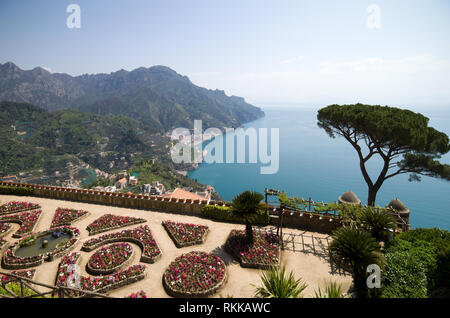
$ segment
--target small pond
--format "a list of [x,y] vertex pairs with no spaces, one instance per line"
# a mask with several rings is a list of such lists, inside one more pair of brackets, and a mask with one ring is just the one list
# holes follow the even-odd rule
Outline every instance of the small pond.
[[[15,255],[21,257],[30,257],[35,256],[49,252],[51,252],[55,249],[58,244],[64,241],[69,240],[74,236],[72,234],[64,233],[60,233],[58,237],[54,237],[51,233],[46,234],[37,238],[33,245],[28,246],[20,247],[15,251]],[[44,240],[48,240],[48,245],[44,248],[42,244]]]

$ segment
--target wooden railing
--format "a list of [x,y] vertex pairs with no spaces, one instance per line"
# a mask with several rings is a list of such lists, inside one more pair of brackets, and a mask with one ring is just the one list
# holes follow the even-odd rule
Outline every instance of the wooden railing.
[[[70,294],[70,292],[76,292],[80,294],[77,298],[83,297],[90,298],[96,297],[105,298],[114,298],[106,294],[97,293],[69,287],[61,286],[53,286],[46,284],[34,281],[30,279],[10,273],[0,272],[0,274],[9,278],[6,282],[2,282],[1,287],[9,294],[7,295],[0,294],[0,298],[49,298],[48,295],[51,298],[73,298]],[[11,283],[15,283],[20,286],[20,290],[18,294],[9,289],[7,285]],[[44,287],[49,290],[43,292],[37,290],[36,286]],[[30,295],[26,295],[26,288],[33,293]]]

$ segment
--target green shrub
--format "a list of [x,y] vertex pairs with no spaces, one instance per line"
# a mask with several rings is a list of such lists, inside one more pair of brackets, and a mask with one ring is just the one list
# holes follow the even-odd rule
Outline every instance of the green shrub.
[[417,256],[404,251],[396,251],[394,252],[389,252],[385,255],[387,263],[385,270],[382,274],[382,285],[381,298],[427,298],[427,280],[425,267]]
[[[398,239],[410,242],[415,246],[420,246],[423,248],[425,245],[430,244],[434,247],[434,257],[436,262],[436,266],[429,265],[430,270],[428,271],[430,284],[430,287],[446,287],[450,286],[450,232],[436,228],[418,228],[403,233],[398,236],[395,241]],[[429,264],[430,260],[424,260],[425,264]]]
[[[238,217],[232,214],[231,207],[227,207],[210,205],[206,205],[202,207],[201,213],[204,217],[215,220],[231,222],[243,223],[243,221]],[[269,224],[269,215],[267,209],[261,209],[258,215],[255,219],[254,223],[260,225],[265,225]]]
[[32,188],[20,187],[14,187],[4,186],[0,186],[0,194],[9,195],[15,195],[28,196],[32,195],[34,191]]

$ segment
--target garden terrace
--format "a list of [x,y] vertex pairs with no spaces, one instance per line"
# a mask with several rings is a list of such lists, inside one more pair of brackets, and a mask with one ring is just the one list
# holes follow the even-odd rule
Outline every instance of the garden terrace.
[[90,235],[94,235],[99,233],[108,231],[136,224],[145,223],[146,221],[145,219],[133,217],[123,216],[117,216],[110,214],[106,214],[95,221],[86,227]]
[[134,252],[133,247],[127,243],[122,242],[120,243],[114,243],[107,246],[103,247],[95,252],[89,259],[87,265],[87,269],[88,273],[96,275],[102,275],[109,274],[116,271],[121,268],[125,267],[127,265],[133,260],[133,256]]
[[164,227],[173,241],[175,245],[179,248],[193,245],[197,244],[201,244],[205,242],[209,229],[207,226],[187,223],[183,223],[171,221],[163,221],[162,223]]
[[239,230],[232,230],[225,244],[225,249],[238,260],[242,267],[264,269],[268,269],[274,266],[279,266],[280,247],[278,235],[261,231],[253,231],[253,235],[254,241],[253,245],[249,245],[247,240],[245,231]]
[[142,250],[141,262],[149,263],[153,263],[161,257],[162,253],[153,237],[149,227],[147,225],[143,225],[133,229],[123,230],[119,232],[116,232],[103,235],[96,238],[93,238],[85,242],[82,247],[82,250],[89,252],[99,247],[109,243],[127,241],[138,244]]
[[225,284],[227,278],[225,262],[217,256],[209,253],[194,251],[177,257],[166,270],[163,277],[163,284],[165,289],[168,294],[174,297],[205,297],[214,294]]
[[[124,270],[119,271],[107,276],[93,277],[80,276],[79,286],[73,286],[77,283],[69,281],[75,273],[76,269],[81,257],[81,254],[75,252],[70,255],[63,257],[59,265],[56,278],[56,286],[72,286],[83,290],[103,293],[113,289],[128,285],[145,278],[146,274],[146,269],[145,265],[133,265]],[[71,292],[73,297],[77,297],[82,296],[75,292]]]
[[79,220],[82,218],[86,217],[89,213],[89,212],[83,210],[79,210],[64,208],[58,208],[55,213],[55,215],[51,225],[51,228],[53,228],[65,225],[65,226],[69,226],[74,222]]
[[27,202],[12,201],[7,203],[0,206],[0,215],[16,213],[31,210],[35,210],[40,208],[42,207],[38,204]]
[[13,235],[14,238],[21,238],[26,235],[32,232],[37,223],[42,212],[43,211],[39,210],[35,211],[30,211],[18,213],[19,214],[0,216],[0,222],[4,222],[19,223],[20,227]]
[[[2,266],[7,269],[21,269],[33,267],[40,265],[45,261],[51,261],[55,258],[61,257],[75,247],[75,244],[78,242],[79,230],[75,228],[67,227],[61,227],[55,229],[44,231],[24,238],[16,242],[9,247],[4,254],[2,260]],[[39,238],[55,231],[59,231],[71,234],[74,238],[63,242],[56,246],[51,252],[47,252],[40,254],[31,256],[23,257],[16,255],[17,250],[22,247],[29,246],[36,243]]]

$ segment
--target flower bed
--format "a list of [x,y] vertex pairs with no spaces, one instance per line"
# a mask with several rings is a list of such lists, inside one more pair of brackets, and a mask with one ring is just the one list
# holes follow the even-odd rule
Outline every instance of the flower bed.
[[[83,290],[95,292],[104,292],[130,284],[145,278],[146,274],[146,269],[145,265],[134,265],[125,269],[107,276],[93,277],[79,276],[79,286],[76,281],[74,286]],[[56,280],[56,285],[58,286],[73,287],[69,283],[74,276],[76,276],[77,265],[80,260],[81,254],[75,252],[70,255],[63,257],[59,265]],[[74,292],[70,292],[74,298],[82,296],[80,293]]]
[[225,263],[218,256],[203,252],[194,251],[177,257],[166,270],[163,276],[163,285],[167,293],[174,297],[205,297],[215,293],[225,284],[227,276]]
[[5,234],[9,231],[11,227],[10,224],[6,223],[0,223],[0,235]]
[[38,209],[42,207],[38,204],[27,202],[12,201],[7,203],[0,206],[0,215],[9,214],[25,211]]
[[126,297],[124,298],[148,298],[146,294],[142,289],[141,291],[134,293],[133,293]]
[[1,237],[0,238],[0,248],[2,248],[5,244],[9,243]]
[[181,223],[170,221],[163,221],[162,223],[164,227],[175,244],[178,248],[204,243],[209,230],[208,226],[192,224],[185,223]]
[[137,224],[146,222],[146,219],[124,216],[117,216],[109,214],[106,214],[94,221],[94,222],[87,226],[87,230],[89,231],[89,235],[94,235],[99,233],[108,231],[119,228]]
[[58,208],[56,211],[50,228],[53,228],[65,225],[68,226],[72,224],[74,222],[81,219],[81,218],[85,217],[90,213],[88,212],[83,210],[79,210],[64,208]]
[[122,242],[120,243],[114,243],[110,245],[103,247],[99,250],[94,253],[90,258],[87,264],[87,269],[89,273],[94,274],[102,274],[100,275],[108,274],[114,272],[127,264],[132,260],[133,252],[133,247],[127,243]]
[[[36,271],[35,269],[30,269],[32,270],[27,270],[13,271],[10,273],[21,277],[27,278],[31,280],[33,279]],[[7,284],[13,281],[15,278],[8,276],[4,275],[0,275],[0,282],[3,284]]]
[[89,252],[99,247],[109,243],[127,241],[132,242],[137,244],[141,247],[142,251],[141,262],[153,263],[161,257],[162,253],[152,235],[150,229],[147,225],[143,225],[133,229],[123,230],[119,232],[116,232],[103,235],[96,238],[93,238],[85,242],[82,247],[82,250]]
[[32,232],[34,228],[37,223],[42,212],[41,210],[36,210],[34,211],[22,212],[18,214],[2,216],[0,218],[0,222],[11,222],[20,224],[20,228],[14,233],[12,237],[17,238],[21,238],[26,235]]
[[[2,266],[7,269],[20,269],[38,266],[45,261],[51,261],[55,258],[60,257],[66,253],[73,249],[78,240],[79,230],[75,228],[67,227],[61,227],[54,229],[45,231],[24,238],[16,242],[7,249],[2,259]],[[26,257],[20,257],[15,254],[16,250],[25,244],[31,244],[38,238],[56,230],[64,231],[74,236],[73,238],[57,246],[53,251],[34,256]]]
[[279,263],[279,259],[280,247],[277,235],[265,232],[253,231],[254,243],[250,246],[247,241],[245,231],[239,230],[232,230],[225,244],[225,249],[239,261],[242,267],[256,268],[263,269],[267,269]]

